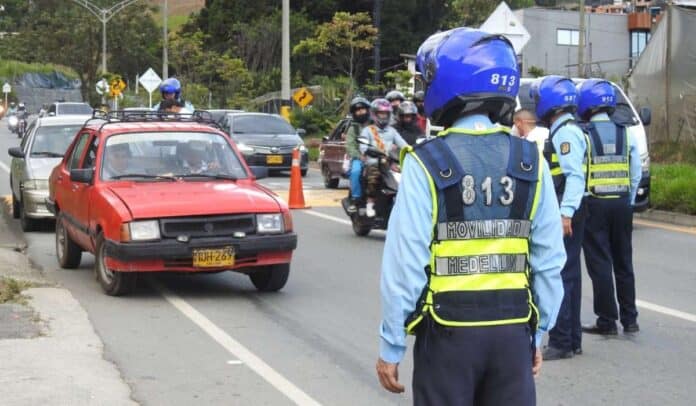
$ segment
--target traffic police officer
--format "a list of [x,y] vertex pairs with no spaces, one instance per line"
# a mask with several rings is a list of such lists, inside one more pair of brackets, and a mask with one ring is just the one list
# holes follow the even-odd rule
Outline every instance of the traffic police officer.
[[561,273],[564,287],[564,297],[554,329],[549,332],[549,344],[543,354],[545,360],[553,360],[569,358],[582,352],[581,345],[582,328],[580,316],[581,310],[581,263],[580,259],[586,215],[586,208],[582,201],[585,191],[585,163],[587,151],[587,143],[583,132],[576,124],[573,114],[577,108],[577,91],[573,82],[568,78],[553,75],[539,79],[530,88],[530,96],[536,103],[536,115],[549,128],[550,133],[544,144],[544,156],[550,168],[562,218],[564,239],[567,261]]
[[[582,328],[588,334],[617,335],[617,319],[621,321],[625,333],[639,332],[635,299],[635,283],[632,259],[632,206],[635,202],[636,192],[641,176],[641,163],[636,143],[632,140],[626,128],[611,121],[609,117],[616,107],[616,94],[613,84],[601,79],[589,79],[579,85],[579,117],[587,122],[585,126],[591,142],[591,159],[589,163],[588,190],[588,204],[589,214],[583,246],[586,265],[593,285],[594,301],[594,311],[597,316],[595,325]],[[614,292],[614,279],[616,283],[616,296]],[[620,304],[617,312],[616,298]]]
[[507,38],[464,27],[433,35],[420,46],[416,61],[426,83],[425,110],[434,123],[449,128],[437,137],[402,152],[402,180],[389,223],[382,266],[381,289],[383,316],[377,373],[382,385],[394,394],[405,390],[398,380],[398,365],[406,351],[406,333],[415,334],[413,390],[416,405],[534,405],[536,396],[533,377],[541,368],[541,353],[536,349],[544,332],[553,326],[563,294],[560,271],[565,261],[560,216],[548,168],[533,143],[509,135],[509,128],[493,123],[510,122],[520,81],[515,52]]

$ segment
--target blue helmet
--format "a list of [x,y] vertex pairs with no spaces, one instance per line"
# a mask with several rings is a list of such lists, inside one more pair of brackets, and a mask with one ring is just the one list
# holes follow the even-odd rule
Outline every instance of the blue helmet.
[[579,98],[578,107],[578,113],[581,118],[586,119],[599,112],[606,112],[610,114],[613,112],[616,106],[616,91],[613,85],[608,81],[601,79],[587,79],[577,86],[577,90]]
[[176,99],[179,99],[181,92],[181,85],[179,81],[175,78],[168,78],[163,81],[160,85],[160,90],[164,98],[164,93],[174,93]]
[[535,101],[536,107],[536,115],[543,121],[547,121],[554,115],[563,112],[575,113],[577,106],[578,95],[574,84],[570,78],[557,75],[550,75],[539,79],[530,86],[530,97]]
[[477,113],[488,114],[492,121],[509,124],[516,104],[516,98],[519,87],[519,71],[515,52],[512,45],[504,36],[487,33],[479,30],[466,28],[456,28],[451,30],[431,35],[420,47],[417,54],[416,64],[423,77],[425,88],[425,113],[438,125],[450,126],[459,115]]

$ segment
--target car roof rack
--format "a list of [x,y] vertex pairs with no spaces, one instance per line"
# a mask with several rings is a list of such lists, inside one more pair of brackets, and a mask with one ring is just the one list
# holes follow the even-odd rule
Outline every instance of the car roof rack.
[[184,122],[204,124],[218,129],[222,129],[217,122],[213,119],[212,114],[207,111],[197,110],[192,113],[175,113],[160,111],[154,111],[149,109],[137,110],[117,110],[108,112],[96,109],[93,113],[92,118],[86,121],[84,125],[88,125],[91,121],[96,120],[104,121],[101,126],[100,131],[105,125],[128,122]]

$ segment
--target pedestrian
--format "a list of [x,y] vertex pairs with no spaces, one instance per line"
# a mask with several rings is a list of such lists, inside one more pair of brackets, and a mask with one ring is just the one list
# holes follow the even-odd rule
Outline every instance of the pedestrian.
[[350,105],[351,122],[346,134],[346,154],[350,160],[349,176],[350,180],[350,192],[351,200],[347,210],[351,213],[356,212],[358,203],[362,197],[362,188],[361,179],[364,166],[361,153],[358,142],[358,138],[363,128],[370,124],[370,101],[362,97],[354,97]]
[[543,353],[544,360],[566,359],[582,353],[581,339],[582,335],[581,312],[581,264],[580,257],[586,217],[586,207],[583,201],[585,190],[585,175],[586,171],[584,160],[587,156],[587,143],[583,132],[577,125],[573,115],[577,109],[577,93],[574,83],[566,77],[551,75],[537,80],[530,88],[530,96],[536,103],[536,114],[550,131],[549,136],[545,142],[543,152],[550,169],[559,205],[563,226],[563,239],[567,260],[561,273],[564,287],[564,296],[555,327],[550,331],[548,346]]
[[542,148],[548,136],[548,132],[544,128],[537,126],[537,118],[534,112],[525,108],[521,108],[514,113],[513,118],[513,134],[530,141],[537,143]]
[[[583,327],[583,331],[590,334],[614,335],[618,333],[616,321],[620,320],[625,333],[638,333],[635,282],[632,257],[632,220],[637,188],[641,177],[641,163],[637,145],[624,126],[614,123],[609,116],[614,111],[616,104],[616,92],[612,84],[602,79],[591,79],[583,82],[579,87],[579,117],[586,122],[586,129],[590,136],[591,156],[589,163],[588,190],[589,194],[588,201],[589,216],[583,246],[588,273],[592,281],[594,300],[594,312],[597,317],[595,325]],[[616,283],[616,294],[614,290],[614,279]],[[617,298],[619,305],[618,312],[616,302]]]
[[381,386],[396,394],[405,390],[398,380],[398,366],[406,349],[406,333],[415,334],[413,392],[415,405],[534,405],[536,396],[533,376],[539,373],[542,359],[538,348],[544,333],[553,326],[563,294],[560,272],[566,257],[561,243],[561,222],[548,168],[533,144],[509,134],[520,79],[514,48],[505,37],[473,29],[459,28],[431,36],[418,49],[417,64],[425,79],[425,109],[433,124],[449,128],[438,136],[409,149],[403,159],[401,184],[388,226],[381,276],[382,313],[380,355],[376,367]]

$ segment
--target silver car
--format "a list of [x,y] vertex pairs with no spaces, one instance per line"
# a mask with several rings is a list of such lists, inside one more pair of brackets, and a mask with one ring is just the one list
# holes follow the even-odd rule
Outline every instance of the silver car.
[[52,218],[53,214],[48,210],[45,201],[48,196],[48,178],[53,168],[60,163],[66,150],[82,126],[92,116],[82,115],[63,116],[39,118],[31,123],[19,147],[9,148],[8,153],[12,157],[10,179],[13,201],[13,214],[15,218],[20,218],[23,231],[33,231],[39,226],[39,222],[44,219]]

